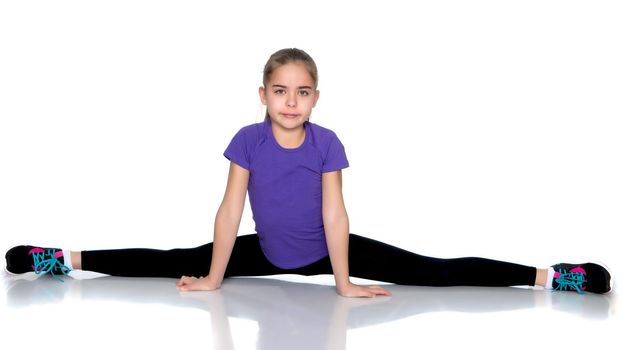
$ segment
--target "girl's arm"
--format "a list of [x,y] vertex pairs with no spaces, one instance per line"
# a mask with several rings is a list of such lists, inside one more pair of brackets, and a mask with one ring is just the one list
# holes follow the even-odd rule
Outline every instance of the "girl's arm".
[[244,207],[249,178],[249,171],[232,162],[231,161],[226,191],[222,202],[216,215],[214,227],[214,237],[212,257],[209,274],[208,276],[201,278],[183,276],[177,283],[178,288],[183,291],[200,290],[211,290],[219,288],[223,281],[225,272],[237,235]]
[[330,258],[337,289],[338,293],[343,296],[352,297],[373,297],[376,295],[390,295],[390,293],[383,288],[378,286],[365,287],[352,284],[349,279],[348,255],[349,237],[349,222],[342,194],[342,179],[341,170],[322,174],[322,211],[324,227]]

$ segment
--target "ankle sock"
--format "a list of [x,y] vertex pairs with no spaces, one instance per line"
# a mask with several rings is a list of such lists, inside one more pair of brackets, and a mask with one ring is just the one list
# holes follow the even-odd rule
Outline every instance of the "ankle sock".
[[553,289],[552,285],[554,277],[554,273],[555,273],[554,269],[551,267],[549,267],[547,271],[547,279],[545,287],[547,289]]
[[71,269],[72,271],[74,268],[72,264],[71,253],[71,252],[72,251],[63,249],[62,251],[63,255],[64,265]]

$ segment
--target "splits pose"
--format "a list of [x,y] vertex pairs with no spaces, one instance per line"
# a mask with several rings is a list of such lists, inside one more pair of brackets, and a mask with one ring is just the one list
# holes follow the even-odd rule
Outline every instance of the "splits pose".
[[[300,49],[282,49],[273,54],[264,67],[263,85],[259,89],[260,100],[267,108],[265,121],[242,127],[234,136],[223,154],[231,162],[226,190],[215,220],[213,242],[195,248],[166,250],[144,249],[131,249],[76,251],[25,245],[13,247],[6,254],[6,270],[15,274],[31,272],[57,277],[77,268],[116,276],[143,277],[168,277],[178,279],[177,288],[182,291],[219,289],[225,277],[288,274],[312,275],[334,274],[337,293],[347,297],[369,297],[392,294],[383,287],[358,285],[350,282],[349,276],[406,285],[433,286],[502,286],[537,285],[554,290],[601,293],[610,292],[610,274],[605,267],[594,263],[574,264],[561,263],[541,268],[476,257],[445,259],[424,256],[349,232],[349,223],[343,198],[341,170],[349,166],[344,147],[334,132],[308,120],[319,98],[317,66],[309,55]],[[252,209],[256,233],[237,236],[247,191]]]

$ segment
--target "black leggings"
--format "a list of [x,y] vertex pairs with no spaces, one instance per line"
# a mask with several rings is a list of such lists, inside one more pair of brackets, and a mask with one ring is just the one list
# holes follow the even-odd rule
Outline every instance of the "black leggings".
[[[423,256],[374,240],[350,233],[349,240],[349,276],[404,285],[437,286],[498,286],[535,285],[536,268],[517,264],[475,257],[448,259],[443,259]],[[144,249],[131,249],[82,251],[82,269],[116,276],[137,277],[162,277],[179,278],[183,275],[190,276],[206,276],[209,272],[212,254],[212,242],[195,248],[166,250]],[[252,234],[237,237],[224,277],[241,276],[259,276],[283,274],[316,275],[333,273],[328,256],[308,265],[293,269],[282,269],[269,262],[265,257],[260,247],[258,235]]]

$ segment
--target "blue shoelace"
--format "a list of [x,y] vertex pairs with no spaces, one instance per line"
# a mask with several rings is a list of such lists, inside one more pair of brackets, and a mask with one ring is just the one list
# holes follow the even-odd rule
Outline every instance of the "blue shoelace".
[[580,294],[584,293],[582,289],[587,280],[584,274],[579,272],[568,272],[565,270],[559,270],[560,276],[555,279],[558,284],[555,289],[564,291],[570,289],[574,289]]
[[64,283],[64,281],[57,276],[55,272],[59,271],[66,276],[71,270],[70,268],[63,264],[58,259],[55,255],[56,251],[55,249],[45,249],[44,252],[34,252],[32,253],[34,264],[34,271],[36,275],[50,273],[54,278]]

